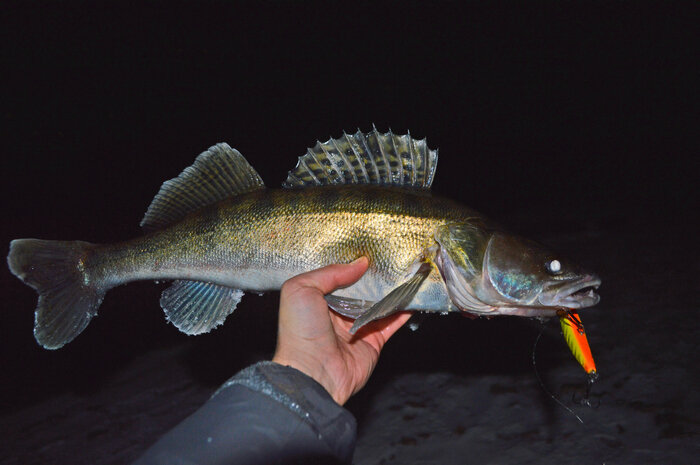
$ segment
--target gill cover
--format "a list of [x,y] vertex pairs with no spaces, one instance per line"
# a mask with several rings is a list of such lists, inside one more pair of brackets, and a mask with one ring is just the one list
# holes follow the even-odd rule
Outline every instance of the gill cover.
[[486,249],[483,264],[483,284],[480,288],[480,293],[483,298],[498,300],[508,304],[527,305],[535,303],[543,288],[545,281],[543,274],[543,269],[549,254],[543,250],[535,243],[512,235],[499,232],[495,232],[492,236]]
[[490,235],[480,222],[478,223],[461,223],[444,225],[436,231],[435,238],[440,247],[435,260],[447,288],[448,294],[453,303],[462,310],[477,313],[489,313],[493,311],[493,307],[477,297],[477,292],[481,279],[484,254],[489,242]]

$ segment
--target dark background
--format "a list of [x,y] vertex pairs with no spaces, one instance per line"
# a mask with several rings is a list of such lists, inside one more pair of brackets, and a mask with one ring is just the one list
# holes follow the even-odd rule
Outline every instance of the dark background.
[[[278,186],[308,146],[346,131],[377,129],[411,134],[440,149],[440,162],[433,189],[437,193],[457,199],[521,233],[536,237],[552,233],[597,237],[628,236],[641,255],[648,249],[687,243],[688,254],[678,257],[679,266],[697,269],[697,193],[697,10],[692,3],[596,2],[541,3],[536,7],[490,2],[401,2],[396,4],[308,2],[210,2],[196,7],[185,3],[4,2],[0,9],[0,131],[2,135],[2,245],[21,237],[111,242],[139,235],[139,221],[162,182],[175,176],[208,147],[223,140],[243,153],[270,187]],[[0,273],[3,296],[0,353],[2,372],[0,412],[10,413],[63,392],[98,393],[116,371],[143,352],[189,342],[186,362],[197,381],[213,387],[250,361],[270,356],[274,343],[276,295],[248,296],[223,328],[201,338],[188,338],[166,323],[157,303],[161,286],[141,282],[111,291],[89,328],[72,343],[55,353],[38,348],[32,336],[35,293],[11,276],[5,267]],[[476,324],[468,336],[486,342],[504,330],[511,338],[533,339],[511,328],[515,323]],[[447,343],[411,354],[426,372]],[[493,369],[514,369],[508,357],[496,358]],[[614,273],[616,256],[597,257]],[[576,249],[565,251],[586,264],[586,253]],[[640,234],[651,240],[640,243],[631,240]]]

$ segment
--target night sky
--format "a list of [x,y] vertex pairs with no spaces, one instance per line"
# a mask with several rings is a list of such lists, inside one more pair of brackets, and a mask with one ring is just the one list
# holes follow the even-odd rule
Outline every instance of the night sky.
[[[354,1],[332,6],[329,2],[208,2],[196,7],[184,2],[117,2],[4,2],[0,9],[0,120],[3,162],[1,244],[23,237],[111,242],[140,235],[138,224],[162,182],[178,175],[201,151],[224,140],[242,152],[270,187],[278,187],[307,147],[347,131],[378,129],[425,138],[441,157],[432,190],[458,200],[522,234],[539,239],[553,233],[616,238],[641,234],[654,240],[632,242],[640,254],[686,243],[687,252],[678,257],[677,265],[697,274],[697,127],[697,7],[691,3],[599,2],[551,2],[531,8],[492,2],[399,3],[390,6]],[[4,269],[0,273],[4,301],[0,343],[0,416],[64,392],[97,393],[122,366],[147,351],[175,346],[187,337],[165,322],[157,301],[164,284],[136,283],[110,291],[93,323],[74,341],[56,353],[39,348],[32,335],[35,294]],[[199,381],[213,387],[249,362],[270,356],[274,346],[277,294],[248,296],[221,329],[192,341],[191,368]],[[586,253],[575,248],[564,251],[586,265]],[[615,253],[596,259],[615,271]],[[602,296],[626,290],[604,288]],[[425,347],[426,357],[440,355]]]

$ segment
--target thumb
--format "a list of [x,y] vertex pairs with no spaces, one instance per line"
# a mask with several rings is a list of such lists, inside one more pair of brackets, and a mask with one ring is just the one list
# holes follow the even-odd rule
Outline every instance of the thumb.
[[315,289],[322,295],[328,294],[340,287],[346,287],[358,281],[368,268],[369,260],[363,256],[348,264],[337,264],[331,265],[299,275],[285,282],[282,288],[282,295],[289,295],[297,292],[303,289]]

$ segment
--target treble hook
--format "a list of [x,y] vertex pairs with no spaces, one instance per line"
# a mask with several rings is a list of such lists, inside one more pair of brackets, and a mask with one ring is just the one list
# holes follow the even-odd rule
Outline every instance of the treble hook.
[[598,397],[595,406],[591,401],[591,391],[593,383],[597,380],[598,376],[597,372],[593,371],[589,373],[584,397],[580,399],[576,399],[576,391],[572,395],[572,402],[580,405],[584,405],[591,408],[598,408],[600,405],[600,398]]

